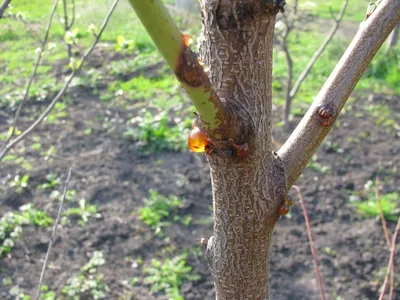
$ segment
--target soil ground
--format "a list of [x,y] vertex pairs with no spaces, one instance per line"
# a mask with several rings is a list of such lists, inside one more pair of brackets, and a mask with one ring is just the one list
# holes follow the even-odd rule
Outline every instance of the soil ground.
[[[28,188],[20,195],[7,186],[0,197],[0,216],[30,201],[55,218],[59,202],[51,200],[50,194],[36,188],[44,182],[46,174],[55,173],[64,181],[69,167],[74,171],[68,188],[77,191],[77,198],[86,198],[90,204],[97,204],[102,218],[92,219],[84,226],[61,226],[58,230],[44,282],[53,290],[60,291],[68,278],[77,273],[88,260],[88,253],[98,250],[103,252],[106,262],[100,269],[108,286],[108,299],[168,299],[162,294],[150,294],[148,286],[143,283],[143,269],[132,264],[132,259],[142,257],[146,266],[152,258],[167,257],[166,248],[191,249],[191,253],[201,253],[196,239],[212,236],[212,198],[208,166],[204,155],[186,152],[162,152],[144,156],[139,152],[135,143],[121,138],[129,118],[137,112],[136,107],[118,107],[103,102],[86,87],[76,87],[69,91],[68,116],[58,124],[43,124],[36,132],[44,145],[55,145],[57,150],[53,159],[44,161],[42,156],[28,147],[32,141],[27,139],[24,157],[33,165]],[[400,192],[400,141],[398,129],[378,127],[374,117],[365,110],[366,104],[387,104],[398,121],[400,109],[400,98],[395,96],[375,95],[354,95],[354,100],[349,104],[317,154],[319,166],[307,168],[297,183],[303,194],[310,218],[322,276],[328,299],[377,299],[382,278],[377,274],[386,268],[389,254],[379,220],[361,217],[349,205],[349,194],[362,190],[365,184],[379,176],[384,185],[382,193]],[[271,299],[279,300],[300,299],[320,299],[303,216],[297,199],[289,217],[284,217],[277,223],[271,247]],[[51,228],[41,229],[29,225],[9,256],[0,259],[0,282],[7,276],[32,296],[36,288],[46,251]],[[169,240],[155,236],[151,229],[130,213],[140,207],[151,188],[157,188],[160,193],[178,195],[184,199],[184,207],[178,211],[181,216],[192,214],[193,221],[188,227],[176,222],[163,230]],[[185,299],[214,299],[213,282],[202,255],[191,255],[189,261],[194,273],[201,275],[200,281],[183,283],[181,291]],[[23,127],[31,123],[33,113],[44,109],[46,101],[41,104],[33,103],[27,106],[22,117]],[[17,174],[19,169],[16,165],[8,164],[0,169],[0,178]],[[277,127],[274,132],[275,141],[283,142],[289,135]],[[0,299],[10,299],[8,286],[0,285]],[[139,276],[139,282],[129,288],[121,282]],[[7,125],[3,116],[0,122],[1,132],[7,131]],[[274,118],[277,122],[282,112],[277,107]],[[396,270],[400,270],[400,256],[396,255]],[[85,134],[90,119],[92,134]],[[392,233],[396,223],[388,222],[389,229]],[[296,116],[292,122],[293,126],[301,119]],[[400,298],[400,289],[397,285],[396,295]]]

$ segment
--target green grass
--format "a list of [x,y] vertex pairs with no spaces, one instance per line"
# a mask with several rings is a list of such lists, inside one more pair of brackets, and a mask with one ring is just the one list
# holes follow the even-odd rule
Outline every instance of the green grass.
[[[315,63],[309,74],[303,82],[296,96],[293,100],[292,114],[303,114],[310,104],[315,98],[347,47],[351,40],[336,35]],[[400,47],[392,48],[390,55],[386,55],[385,49],[380,50],[356,86],[355,90],[360,92],[369,91],[376,93],[392,94],[399,93],[400,89],[397,78],[400,71],[400,66],[398,62],[400,59]],[[289,47],[293,62],[293,84],[304,68],[315,51],[323,41],[325,35],[314,32],[296,31],[289,37]],[[274,57],[273,74],[274,78],[273,85],[273,90],[274,102],[278,105],[283,105],[286,86],[287,67],[284,53],[279,48],[275,48]]]
[[[89,205],[87,201],[88,200],[81,198],[78,203],[78,207],[76,207],[70,208],[64,211],[63,216],[70,217],[70,216],[74,216],[78,219],[77,223],[82,226],[86,224],[89,220],[90,219],[95,218],[99,218],[102,216],[98,213],[98,209],[97,205]],[[70,221],[66,221],[67,224]]]
[[138,209],[139,217],[144,223],[153,229],[156,235],[162,235],[162,227],[169,225],[172,216],[177,216],[178,210],[182,205],[182,200],[176,196],[172,195],[167,196],[160,194],[155,190],[150,190],[150,194],[148,198],[144,199],[145,206]]
[[7,212],[0,220],[0,257],[4,256],[5,254],[10,253],[16,242],[22,234],[23,230],[23,226],[34,225],[42,227],[46,227],[52,224],[52,219],[42,210],[34,208],[32,204],[27,204],[20,207],[19,212]]
[[187,118],[183,119],[177,118],[171,122],[167,113],[161,112],[157,114],[153,114],[145,109],[129,122],[129,126],[123,134],[124,139],[135,141],[139,151],[144,155],[148,155],[151,153],[163,151],[182,151],[187,149],[187,139],[192,121],[191,119]]
[[145,274],[144,282],[150,286],[150,292],[154,293],[159,292],[164,292],[170,300],[185,300],[180,293],[180,288],[185,280],[192,281],[200,280],[200,276],[192,273],[192,269],[187,263],[188,254],[184,253],[175,257],[161,261],[153,259],[150,266],[144,268],[144,273]]
[[[380,196],[380,205],[382,209],[383,214],[386,219],[392,221],[396,221],[400,214],[400,194],[393,192],[395,193],[391,193],[385,194]],[[375,218],[380,218],[379,206],[378,202],[374,194],[375,193],[370,193],[367,199],[363,200],[357,198],[353,201],[351,201],[351,205],[357,209],[357,212],[366,217]]]
[[67,284],[61,289],[61,294],[68,297],[68,299],[105,299],[108,288],[103,279],[104,275],[100,273],[99,269],[105,262],[105,260],[102,252],[98,251],[94,251],[92,257],[88,263],[80,269],[80,273],[78,275],[74,276],[67,280]]
[[[299,1],[299,9],[307,9],[313,15],[322,18],[327,19],[331,19],[331,10],[335,17],[340,10],[343,0],[326,0],[324,1]],[[345,21],[351,21],[360,22],[364,20],[369,0],[361,0],[357,1],[349,1],[344,18]],[[291,6],[292,0],[289,0],[287,6]]]
[[[145,107],[155,107],[168,112],[184,102],[178,88],[178,83],[172,74],[163,67],[155,71],[148,72],[148,67],[163,61],[157,50],[127,1],[120,1],[101,40],[109,56],[116,56],[108,65],[97,68],[86,66],[86,72],[79,77],[79,84],[91,88],[94,94],[99,94],[102,100],[120,104],[135,100]],[[52,3],[45,0],[30,1],[26,0],[13,1],[13,9],[9,12],[16,14],[21,12],[27,22],[34,25],[25,25],[19,21],[5,19],[0,20],[0,48],[2,52],[0,59],[0,105],[9,105],[14,106],[22,99],[27,80],[31,75],[35,60],[35,50],[39,45],[38,39],[42,38]],[[50,34],[49,44],[44,54],[43,62],[30,94],[31,100],[42,101],[51,97],[62,86],[62,79],[54,76],[55,68],[63,70],[64,75],[68,73],[68,63],[63,26],[57,18],[63,13],[60,6]],[[293,114],[303,114],[315,97],[350,41],[342,37],[336,36],[316,63],[301,87],[293,103]],[[399,93],[399,87],[397,83],[398,63],[400,52],[399,47],[388,57],[381,51],[355,89],[366,90],[378,93]],[[113,0],[108,0],[102,3],[85,0],[76,1],[77,20],[72,30],[77,30],[76,43],[83,49],[92,42],[93,37],[89,29],[93,25],[98,29]],[[320,33],[316,30],[306,32],[298,29],[290,37],[290,48],[294,63],[294,80],[300,74],[309,59],[325,37],[325,33]],[[153,136],[163,136],[154,129],[145,129],[138,133],[127,128],[125,136],[132,137],[148,150],[179,149],[184,145],[183,139],[178,140],[179,132],[169,131],[164,136],[174,136],[173,141],[166,146],[148,146],[159,143],[153,141]],[[283,53],[277,48],[274,55],[274,78],[273,87],[275,104],[283,105],[286,73],[286,65]],[[329,0],[322,2],[315,2],[315,7],[310,6],[310,1],[300,2],[300,8],[307,4],[313,14],[321,18],[330,18],[329,7],[336,13],[340,8],[342,0]],[[363,19],[368,1],[349,1],[345,19],[359,22]],[[185,32],[199,32],[200,22],[188,22],[187,16],[175,16],[178,23]],[[60,104],[49,118],[49,122],[56,122],[66,116],[65,107]],[[131,47],[117,51],[119,37],[131,42]],[[166,128],[174,125],[168,117]],[[98,89],[105,84],[107,91]],[[152,127],[143,123],[141,128]],[[99,56],[95,59],[100,62],[103,58]],[[291,5],[292,1],[288,1],[287,7]]]
[[[336,37],[327,47],[325,51],[319,58],[302,84],[294,100],[294,110],[297,105],[303,107],[307,107],[312,102],[325,81],[333,69],[343,53],[349,41]],[[307,64],[312,55],[322,42],[325,37],[323,34],[313,33],[301,31],[297,31],[290,35],[289,43],[289,47],[293,62],[293,84]],[[285,55],[280,48],[275,48],[274,57],[273,73],[274,79],[273,85],[274,91],[274,99],[278,105],[283,105],[284,101],[284,92],[286,88],[287,65],[286,64]]]

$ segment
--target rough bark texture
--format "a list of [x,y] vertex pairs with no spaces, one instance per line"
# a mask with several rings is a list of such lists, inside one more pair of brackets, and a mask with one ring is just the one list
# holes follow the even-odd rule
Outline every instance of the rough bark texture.
[[279,207],[284,202],[286,193],[286,182],[282,163],[278,157],[271,152],[271,118],[272,46],[275,17],[279,9],[280,1],[255,0],[251,1],[213,0],[201,0],[203,28],[200,40],[200,59],[209,69],[209,77],[220,98],[230,113],[229,125],[234,129],[235,135],[227,137],[237,144],[246,143],[250,146],[247,156],[242,158],[229,153],[216,151],[208,154],[211,171],[214,203],[214,235],[208,242],[206,254],[215,282],[217,299],[268,299],[268,260],[269,246],[274,226],[279,217]]

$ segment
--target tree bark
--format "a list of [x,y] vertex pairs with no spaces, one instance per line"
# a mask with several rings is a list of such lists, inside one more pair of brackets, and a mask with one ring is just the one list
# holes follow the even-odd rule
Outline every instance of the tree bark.
[[279,217],[279,207],[285,201],[286,189],[286,182],[282,163],[278,157],[272,153],[271,143],[272,77],[272,46],[275,17],[279,9],[280,1],[270,1],[252,0],[248,1],[216,0],[201,0],[201,5],[203,28],[199,41],[201,62],[209,69],[208,74],[212,84],[215,88],[219,97],[233,117],[228,120],[229,126],[240,129],[236,136],[230,137],[236,145],[246,143],[250,146],[246,158],[238,157],[231,153],[214,151],[207,155],[211,170],[211,177],[213,189],[214,221],[214,236],[208,240],[206,256],[215,281],[217,299],[264,299],[268,299],[268,269],[269,247],[274,226]]

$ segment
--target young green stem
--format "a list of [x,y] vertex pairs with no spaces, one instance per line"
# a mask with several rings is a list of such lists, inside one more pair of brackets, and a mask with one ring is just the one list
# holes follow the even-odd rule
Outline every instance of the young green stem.
[[223,105],[212,86],[208,77],[203,68],[200,64],[194,52],[189,48],[185,39],[167,11],[161,0],[129,0],[133,8],[161,53],[187,92],[198,112],[202,121],[213,137],[218,138],[225,126],[226,118],[226,114]]

